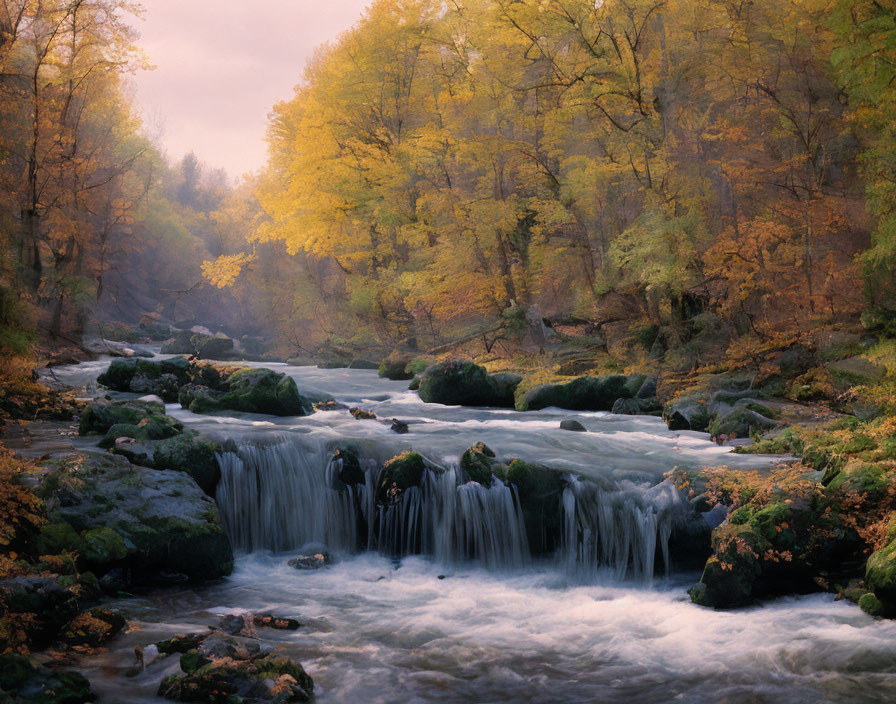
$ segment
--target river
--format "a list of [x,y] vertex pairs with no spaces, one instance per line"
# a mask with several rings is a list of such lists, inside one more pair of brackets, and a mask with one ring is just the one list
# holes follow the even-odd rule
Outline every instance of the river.
[[[139,628],[112,643],[110,652],[82,663],[102,702],[153,702],[160,677],[177,670],[177,660],[157,662],[135,677],[123,676],[133,664],[132,647],[213,624],[219,614],[269,610],[302,621],[301,630],[264,635],[298,643],[321,702],[887,702],[896,695],[896,622],[876,621],[851,604],[825,594],[776,600],[750,609],[719,612],[692,606],[685,590],[700,576],[652,560],[680,524],[685,506],[662,476],[674,467],[727,466],[763,470],[779,458],[738,455],[711,442],[706,434],[669,431],[660,419],[550,410],[531,413],[424,405],[405,383],[383,380],[373,371],[259,365],[290,373],[302,392],[332,395],[337,401],[409,422],[409,433],[399,436],[380,420],[355,420],[345,411],[322,412],[303,419],[244,415],[198,416],[170,404],[167,411],[185,424],[225,443],[217,500],[239,555],[233,576],[217,584],[166,589],[115,603]],[[458,484],[456,466],[461,452],[482,440],[502,458],[519,457],[577,473],[583,478],[563,495],[567,539],[554,556],[532,559],[509,490]],[[387,554],[362,549],[373,528],[361,528],[376,466],[404,449],[415,449],[443,471],[406,502],[424,516],[422,534],[411,539],[426,554],[403,557],[406,537],[395,537]],[[336,444],[353,446],[367,463],[368,483],[349,496],[331,491],[329,453]],[[286,565],[289,558],[310,548],[326,548],[335,554],[336,564],[318,571],[298,571]],[[54,370],[58,380],[89,391],[106,360]],[[560,419],[577,419],[589,433],[559,430]],[[395,517],[395,536],[410,519],[404,515]],[[360,502],[362,518],[348,517]]]

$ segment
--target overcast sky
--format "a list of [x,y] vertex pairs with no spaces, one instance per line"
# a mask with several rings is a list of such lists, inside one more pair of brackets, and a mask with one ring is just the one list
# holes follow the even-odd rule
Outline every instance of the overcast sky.
[[134,23],[141,35],[140,44],[156,70],[138,73],[135,79],[136,96],[151,135],[161,133],[161,143],[171,158],[178,159],[191,149],[210,166],[224,167],[234,178],[263,165],[265,156],[264,137],[268,113],[276,102],[290,98],[314,49],[356,24],[369,0],[145,0],[145,19]]

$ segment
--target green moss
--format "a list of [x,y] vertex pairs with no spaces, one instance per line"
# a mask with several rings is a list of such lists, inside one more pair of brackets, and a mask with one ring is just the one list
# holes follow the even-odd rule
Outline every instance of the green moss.
[[193,649],[184,653],[180,659],[180,668],[184,673],[191,674],[197,671],[211,662],[202,652],[197,649]]
[[84,534],[84,548],[83,557],[90,564],[106,566],[124,559],[128,554],[128,549],[122,536],[110,528],[104,526],[91,529]]
[[872,616],[879,617],[884,615],[884,607],[880,600],[872,593],[866,593],[859,598],[858,603],[859,607],[865,612]]
[[[283,374],[266,369],[243,369],[232,374],[227,382],[227,391],[218,400],[223,408],[250,413],[260,413],[281,416],[301,416],[310,414],[313,410],[310,403],[300,395],[293,379]],[[190,408],[196,412],[193,403]]]
[[480,442],[465,451],[461,458],[460,465],[461,469],[468,480],[476,482],[487,488],[492,485],[494,471],[498,468],[500,474],[504,467],[496,461],[494,452],[484,444]]
[[181,435],[181,436],[161,441],[156,447],[153,454],[153,462],[156,469],[180,471],[190,475],[206,493],[213,496],[221,475],[216,455],[218,447],[212,444],[198,439],[191,435]]
[[382,504],[389,503],[391,498],[390,491],[396,487],[400,496],[409,488],[419,486],[423,479],[425,468],[425,463],[422,456],[415,452],[406,452],[387,461],[383,467],[378,484],[376,496],[377,502]]
[[65,522],[57,523],[49,523],[42,526],[34,540],[34,551],[38,556],[47,555],[56,555],[67,552],[83,553],[85,546],[84,541],[69,523]]

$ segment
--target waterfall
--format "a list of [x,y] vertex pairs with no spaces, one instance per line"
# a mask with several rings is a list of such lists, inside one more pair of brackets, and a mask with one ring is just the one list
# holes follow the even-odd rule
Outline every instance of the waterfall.
[[[424,553],[443,563],[474,562],[488,568],[521,568],[532,561],[517,488],[494,477],[491,487],[464,481],[458,468],[429,466],[420,485],[408,488],[395,503],[377,506],[375,498],[380,462],[370,457],[361,461],[365,481],[349,487],[338,479],[342,460],[332,458],[333,443],[312,437],[282,439],[269,445],[245,444],[218,455],[222,474],[216,497],[234,547],[241,551],[268,550],[276,552],[294,551],[310,544],[320,544],[332,551],[376,550],[395,557]],[[556,562],[570,572],[590,576],[605,572],[617,579],[632,578],[647,582],[654,576],[654,565],[660,561],[669,572],[669,538],[688,505],[669,481],[647,489],[626,482],[610,488],[570,474],[560,502],[560,539],[556,549]]]
[[688,514],[688,505],[677,489],[668,480],[646,490],[623,481],[617,489],[609,490],[571,476],[562,496],[563,528],[562,560],[570,569],[590,574],[605,571],[618,580],[631,576],[642,581],[650,581],[654,574],[658,546],[667,576],[671,567],[669,544],[673,528],[685,521]]
[[280,552],[299,549],[308,544],[322,544],[335,551],[351,552],[363,547],[393,555],[428,554],[443,562],[471,560],[493,568],[518,568],[528,561],[529,552],[522,515],[513,490],[496,479],[490,489],[473,482],[462,484],[456,469],[426,470],[422,486],[409,488],[398,502],[381,507],[374,504],[378,465],[374,460],[363,461],[366,483],[347,487],[338,478],[340,460],[331,460],[332,447],[309,438],[300,443],[292,440],[264,446],[248,444],[218,455],[222,474],[216,497],[226,527],[235,548],[242,551],[265,550]]

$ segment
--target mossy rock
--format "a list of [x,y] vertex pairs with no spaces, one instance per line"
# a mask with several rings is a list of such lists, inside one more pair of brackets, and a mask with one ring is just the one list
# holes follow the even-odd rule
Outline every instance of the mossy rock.
[[410,382],[408,389],[411,391],[419,391],[421,379],[419,376],[415,376]]
[[358,456],[353,452],[344,448],[338,448],[334,451],[332,459],[338,465],[337,474],[337,478],[344,484],[348,486],[364,485],[366,482],[366,476],[361,466]]
[[[890,616],[896,616],[896,538],[891,537],[890,542],[869,557],[866,564],[865,575],[865,586],[872,591],[881,604],[881,613]],[[891,526],[896,524],[896,518],[891,522]]]
[[503,480],[506,476],[506,467],[498,462],[494,452],[483,443],[479,442],[464,452],[460,461],[460,466],[465,478],[478,483],[487,488],[491,487],[494,474]]
[[193,478],[196,482],[208,495],[213,496],[221,476],[220,468],[217,459],[218,447],[211,443],[197,439],[192,433],[164,440],[156,445],[153,454],[153,465],[156,469],[177,471],[184,472]]
[[853,357],[829,363],[827,368],[837,385],[842,388],[859,385],[866,386],[871,386],[881,381],[887,375],[887,368],[862,357]]
[[211,337],[200,335],[196,335],[191,338],[191,342],[196,351],[196,356],[201,359],[209,359],[213,360],[226,359],[234,356],[234,340],[228,337],[218,335]]
[[885,615],[885,609],[882,603],[875,594],[870,592],[862,595],[857,602],[862,611],[874,617],[881,617]]
[[86,677],[77,672],[51,670],[21,655],[13,654],[0,655],[0,702],[8,702],[12,703],[27,702],[34,704],[80,704],[96,700]]
[[707,560],[700,582],[689,591],[691,598],[695,604],[715,608],[731,608],[745,606],[753,600],[754,587],[761,573],[760,557],[768,547],[767,542],[749,524],[737,525],[730,523],[717,528],[713,535],[713,545],[715,554]]
[[95,608],[81,614],[74,619],[63,629],[62,640],[67,644],[73,646],[88,646],[92,648],[96,648],[118,635],[127,625],[125,618],[118,612],[104,608]]
[[97,378],[97,382],[110,389],[124,392],[131,391],[131,383],[135,376],[141,376],[150,380],[157,380],[166,375],[173,375],[181,385],[189,381],[189,363],[187,359],[182,357],[175,357],[170,359],[155,362],[144,359],[125,359],[113,361],[108,369]]
[[501,408],[513,408],[515,404],[515,394],[517,388],[524,378],[520,375],[511,373],[502,373],[490,375],[488,381],[491,392],[488,406],[489,405]]
[[191,674],[211,663],[210,659],[198,649],[194,649],[188,651],[181,656],[179,663],[181,669],[184,673]]
[[486,369],[472,362],[461,360],[448,360],[429,367],[422,376],[419,389],[420,398],[425,402],[446,405],[481,406],[493,405],[492,391]]
[[234,373],[227,381],[228,391],[220,397],[219,401],[224,408],[249,413],[259,413],[280,416],[303,416],[311,414],[313,410],[310,403],[300,395],[294,380],[290,376],[267,369],[245,369]]
[[35,554],[39,556],[48,555],[58,555],[65,552],[83,554],[85,547],[84,540],[70,524],[65,522],[55,522],[43,525],[34,539],[33,546]]
[[563,473],[546,466],[514,459],[507,468],[506,483],[516,486],[530,547],[533,554],[545,554],[551,552],[558,546],[561,532],[561,507],[562,493],[566,484]]
[[120,534],[108,527],[97,527],[86,532],[83,537],[84,545],[83,557],[88,564],[105,566],[123,561],[128,555],[128,548]]
[[[415,452],[406,452],[387,461],[383,467],[377,486],[376,501],[380,504],[388,504],[405,493],[410,488],[420,486],[423,480],[425,469],[425,463],[423,457]],[[389,493],[394,489],[398,489],[394,495]]]
[[194,413],[201,414],[214,413],[225,409],[220,401],[221,393],[201,384],[191,383],[180,388],[178,395],[178,400],[182,407]]
[[690,430],[703,433],[708,430],[713,418],[705,402],[699,400],[685,399],[671,402],[664,407],[662,417],[671,431]]
[[890,478],[886,470],[882,465],[866,463],[856,460],[847,463],[828,483],[828,488],[833,491],[845,491],[881,497],[890,489]]
[[[551,384],[536,386],[526,392],[516,405],[517,410],[539,410],[550,407],[556,407],[569,410],[588,411],[611,411],[617,399],[634,398],[633,388],[639,385],[632,382],[632,378],[621,375],[610,375],[603,377],[582,377],[565,384]],[[640,375],[636,375],[642,384],[644,380]]]
[[101,576],[114,567],[127,568],[135,582],[154,579],[159,572],[178,573],[193,579],[210,579],[231,573],[233,562],[231,546],[219,519],[216,505],[186,473],[151,469],[132,465],[122,457],[113,454],[84,453],[73,456],[68,454],[58,467],[43,477],[40,492],[47,503],[48,512],[56,523],[65,522],[82,533],[85,547],[81,557],[92,570]]
[[755,432],[761,432],[775,427],[776,422],[748,408],[737,408],[723,417],[712,422],[709,427],[709,432],[716,436],[724,434],[729,437],[748,438]]
[[196,353],[196,349],[192,342],[193,334],[191,330],[176,330],[173,337],[164,343],[160,350],[162,354],[175,354],[179,355],[183,354],[192,355]]
[[384,359],[379,366],[379,377],[393,380],[409,380],[414,377],[415,372],[407,370],[408,365],[412,362],[412,357],[407,353],[395,350]]

